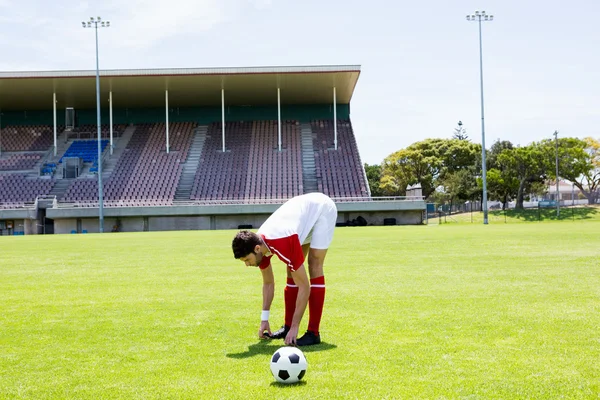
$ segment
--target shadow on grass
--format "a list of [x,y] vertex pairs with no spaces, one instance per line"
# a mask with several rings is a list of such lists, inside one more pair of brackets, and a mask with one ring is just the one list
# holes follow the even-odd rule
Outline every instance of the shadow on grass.
[[301,381],[295,383],[287,384],[282,383],[275,381],[270,384],[270,386],[282,388],[293,387],[303,386],[307,384],[305,381],[301,380]]
[[570,220],[586,220],[598,218],[595,216],[600,213],[599,209],[595,207],[560,207],[560,215],[557,219],[556,208],[537,208],[520,210],[492,211],[491,214],[498,219],[506,217],[530,222],[543,221]]
[[[242,359],[252,357],[258,355],[271,355],[278,349],[286,345],[282,341],[261,340],[256,343],[248,346],[248,350],[240,353],[230,353],[226,354],[227,358]],[[321,344],[301,347],[301,350],[305,353],[330,350],[338,347],[334,344],[327,343],[322,341]],[[287,384],[282,386],[288,386]]]

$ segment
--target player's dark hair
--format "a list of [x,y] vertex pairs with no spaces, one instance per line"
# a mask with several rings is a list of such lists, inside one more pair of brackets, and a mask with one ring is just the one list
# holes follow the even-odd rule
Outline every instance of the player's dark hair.
[[242,230],[236,234],[232,242],[232,247],[235,259],[240,259],[238,258],[244,257],[254,252],[255,247],[262,244],[260,237],[256,233],[245,230]]

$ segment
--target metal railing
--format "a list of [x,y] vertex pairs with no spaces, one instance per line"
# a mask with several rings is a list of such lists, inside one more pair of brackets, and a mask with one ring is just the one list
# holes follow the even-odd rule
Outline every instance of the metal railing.
[[[121,207],[154,207],[195,206],[212,206],[235,205],[258,205],[281,204],[290,199],[276,198],[274,199],[254,199],[232,200],[132,200],[103,200],[103,206],[108,208]],[[337,203],[374,202],[389,201],[421,202],[425,199],[421,196],[390,196],[388,197],[332,197],[332,200]],[[55,208],[89,208],[98,207],[98,200],[90,200],[88,201],[64,202],[57,202]]]
[[3,210],[12,210],[31,209],[35,209],[38,205],[34,202],[0,202],[0,209]]

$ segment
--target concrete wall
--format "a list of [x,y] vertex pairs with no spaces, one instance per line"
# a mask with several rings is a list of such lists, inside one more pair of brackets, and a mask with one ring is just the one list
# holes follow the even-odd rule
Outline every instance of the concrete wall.
[[[233,204],[229,205],[202,205],[162,207],[139,207],[105,208],[104,232],[111,232],[119,220],[121,232],[128,232],[186,230],[210,230],[237,229],[241,225],[251,225],[253,229],[259,228],[270,215],[278,208],[280,204]],[[397,225],[421,224],[426,204],[422,201],[399,201],[341,202],[336,204],[338,208],[338,223],[353,220],[360,216],[366,219],[368,225],[383,225],[384,218],[396,218]],[[73,230],[78,231],[77,221],[80,220],[80,231],[86,230],[89,234],[98,232],[98,210],[93,208],[53,208],[47,210],[47,216],[55,220],[55,233],[69,233]]]
[[[79,218],[81,222],[81,234],[84,230],[88,233],[99,233],[99,222],[98,218]],[[111,232],[114,226],[117,222],[117,218],[104,218],[104,222],[103,227],[104,232]],[[55,232],[58,233],[63,233],[61,232]],[[56,225],[55,228],[56,231]]]
[[211,226],[210,224],[211,220],[210,216],[182,216],[180,217],[149,217],[148,221],[149,231],[189,230],[210,230]]
[[[77,230],[77,224],[76,219],[72,218],[74,219],[54,219],[54,229],[55,233],[71,233],[72,230]],[[97,224],[97,219],[96,222]]]
[[2,219],[2,221],[12,221],[12,229],[4,229],[0,230],[0,235],[4,236],[7,235],[14,235],[15,232],[24,232],[27,234],[36,233],[32,229],[36,228],[35,220],[33,220],[33,225],[30,220],[20,219]]
[[[24,231],[25,235],[35,234],[39,234],[43,233],[43,226],[38,226],[38,220],[19,220],[17,221],[19,222],[15,221],[17,227],[19,231]],[[23,228],[19,226],[19,225],[23,224]]]
[[[212,230],[237,229],[241,225],[252,225],[252,229],[258,229],[271,214],[260,214],[221,215],[203,216],[168,216],[130,217],[120,218],[121,232],[163,231],[182,230]],[[396,225],[416,225],[422,223],[422,211],[418,210],[409,211],[349,212],[339,212],[337,222],[345,222],[361,216],[366,220],[368,225],[383,225],[384,218],[396,218]],[[55,219],[55,234],[65,234],[77,229],[77,218],[71,219]],[[81,230],[85,230],[89,233],[98,233],[98,218],[81,218]],[[105,232],[111,232],[117,222],[117,218],[105,218]]]
[[223,229],[238,229],[238,225],[252,225],[253,229],[257,229],[268,218],[270,214],[245,214],[240,215],[223,215],[215,216],[215,225],[214,229],[220,230]]
[[[81,226],[79,233],[85,231],[88,233],[99,233],[99,223],[98,218],[62,218],[54,220],[54,229],[56,234],[60,234],[71,233],[72,230],[78,231],[77,221],[80,220]],[[144,226],[143,217],[130,218],[125,218],[120,220],[121,224],[121,231],[132,232],[140,232],[144,230]],[[117,223],[117,218],[104,218],[104,232],[112,232],[113,228]]]
[[[119,231],[126,232],[144,232],[144,217],[132,217],[130,218],[121,218],[119,219],[121,226]],[[110,226],[112,232],[112,227],[117,223],[117,219],[113,219],[114,222]]]
[[396,225],[415,225],[422,224],[423,220],[422,221],[423,212],[419,210],[413,210],[415,211],[391,212],[343,212],[338,214],[338,222],[345,222],[355,220],[358,216],[362,216],[367,221],[367,225],[378,225],[376,226],[384,225],[384,219],[389,218],[396,218]]

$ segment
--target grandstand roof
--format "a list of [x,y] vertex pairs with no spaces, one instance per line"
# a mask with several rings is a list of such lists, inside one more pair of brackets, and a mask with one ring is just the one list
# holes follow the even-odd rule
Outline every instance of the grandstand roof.
[[[360,73],[360,65],[333,65],[325,66],[214,68],[146,69],[111,70],[100,70],[102,102],[106,101],[110,90],[113,94],[114,106],[122,108],[142,108],[165,107],[165,90],[169,90],[169,107],[221,106],[221,88],[225,89],[225,105],[266,105],[277,104],[277,87],[281,89],[281,104],[327,104],[333,101],[332,87],[336,87],[337,103],[349,104]],[[95,80],[96,70],[81,71],[0,72],[0,110],[37,110],[52,109],[52,95],[56,92],[59,110],[69,106],[78,109],[93,109],[96,105]]]

